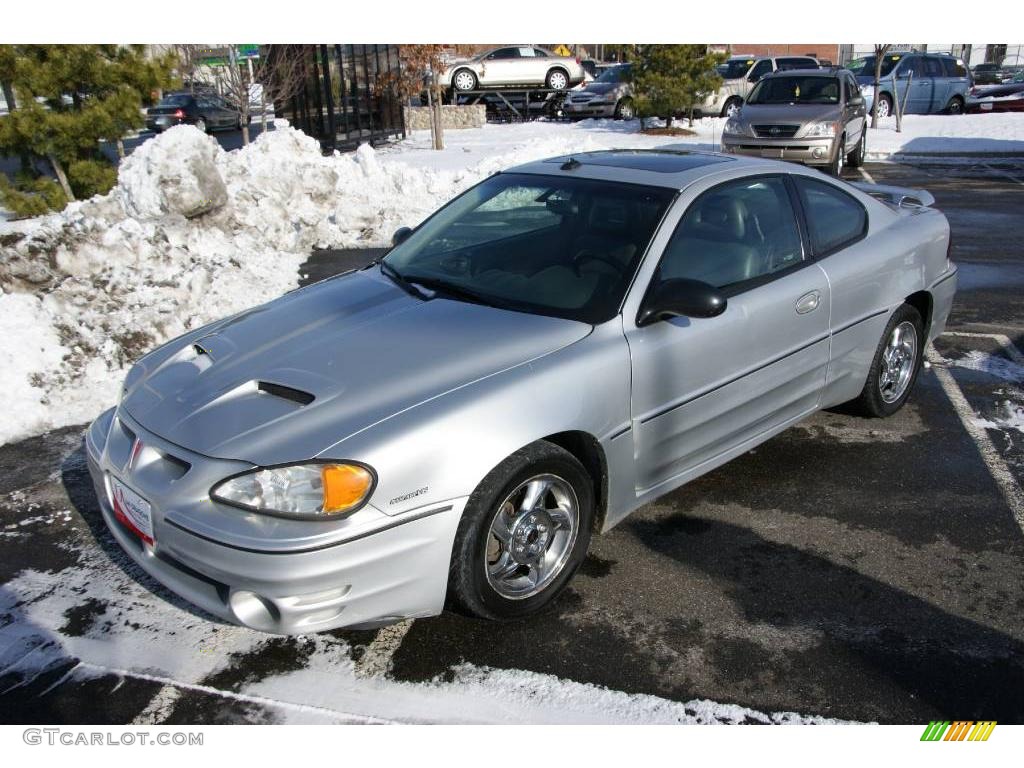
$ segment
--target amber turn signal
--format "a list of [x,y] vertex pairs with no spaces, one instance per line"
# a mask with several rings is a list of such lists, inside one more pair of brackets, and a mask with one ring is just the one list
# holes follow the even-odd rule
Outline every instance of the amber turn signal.
[[328,514],[337,514],[345,512],[359,505],[365,498],[372,486],[373,480],[371,473],[363,467],[350,464],[325,464],[321,470],[323,493],[323,513]]

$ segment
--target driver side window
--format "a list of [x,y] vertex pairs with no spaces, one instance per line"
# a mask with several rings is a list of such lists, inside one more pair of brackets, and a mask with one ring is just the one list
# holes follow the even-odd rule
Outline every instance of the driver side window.
[[770,59],[765,59],[758,62],[750,71],[748,78],[750,81],[755,82],[760,79],[764,75],[772,71],[772,63]]
[[653,282],[682,278],[705,282],[716,288],[738,287],[793,266],[803,261],[803,249],[794,211],[786,185],[781,175],[729,182],[705,192],[692,203],[680,221],[663,254]]

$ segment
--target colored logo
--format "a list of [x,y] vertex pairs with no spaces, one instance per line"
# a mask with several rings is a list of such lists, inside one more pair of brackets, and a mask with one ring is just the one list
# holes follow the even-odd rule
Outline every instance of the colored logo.
[[921,737],[920,741],[987,741],[992,732],[997,724],[996,721],[930,721]]

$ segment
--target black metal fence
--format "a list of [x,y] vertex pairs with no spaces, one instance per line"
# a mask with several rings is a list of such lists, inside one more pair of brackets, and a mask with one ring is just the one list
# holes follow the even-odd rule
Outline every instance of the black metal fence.
[[307,46],[309,60],[304,88],[286,104],[278,107],[278,112],[288,119],[293,126],[318,139],[325,151],[354,149],[361,143],[379,143],[397,137],[405,137],[401,101],[391,84],[393,76],[399,71],[398,46],[385,44],[334,44]]

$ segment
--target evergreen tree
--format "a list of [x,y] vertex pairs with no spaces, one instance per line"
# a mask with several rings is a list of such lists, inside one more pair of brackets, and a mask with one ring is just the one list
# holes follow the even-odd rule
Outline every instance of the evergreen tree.
[[665,117],[669,126],[676,115],[683,114],[692,118],[693,109],[701,103],[705,95],[717,89],[721,83],[721,78],[714,68],[725,60],[725,54],[710,52],[706,45],[664,45],[648,44],[637,46],[632,59],[634,63],[633,77],[638,113],[641,117]]
[[[33,215],[49,209],[60,208],[70,200],[108,192],[116,180],[116,168],[100,153],[101,140],[119,141],[126,132],[144,125],[143,104],[151,103],[160,89],[170,86],[173,55],[147,58],[143,46],[95,45],[13,45],[0,52],[0,75],[8,79],[18,105],[0,120],[0,154],[31,158],[13,184],[0,185],[0,198],[5,206],[22,215]],[[56,177],[56,183],[38,173],[37,168],[48,163]]]

